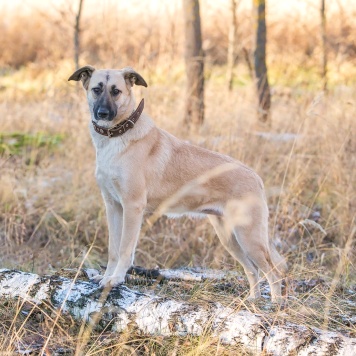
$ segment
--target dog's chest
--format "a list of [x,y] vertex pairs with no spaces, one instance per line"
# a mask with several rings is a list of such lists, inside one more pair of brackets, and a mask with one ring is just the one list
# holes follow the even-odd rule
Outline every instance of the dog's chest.
[[110,195],[115,201],[121,202],[121,194],[120,194],[122,182],[122,170],[119,163],[117,148],[113,147],[109,144],[104,147],[98,148],[96,154],[96,170],[95,174],[97,182],[99,186],[103,193]]

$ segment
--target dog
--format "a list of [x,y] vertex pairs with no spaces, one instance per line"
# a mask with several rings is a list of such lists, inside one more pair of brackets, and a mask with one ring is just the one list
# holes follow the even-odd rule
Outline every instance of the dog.
[[224,247],[243,267],[249,281],[250,289],[249,298],[257,298],[261,297],[259,271],[263,272],[269,282],[272,300],[279,303],[282,299],[281,290],[281,282],[286,271],[286,262],[278,253],[268,237],[268,209],[262,180],[252,169],[228,156],[205,149],[186,142],[155,126],[154,122],[143,110],[144,104],[143,99],[137,109],[132,87],[136,85],[147,87],[147,83],[142,76],[130,67],[119,69],[97,69],[88,65],[75,71],[68,80],[81,81],[86,92],[91,118],[90,131],[96,151],[96,178],[106,207],[109,235],[108,265],[104,275],[97,279],[101,286],[115,286],[124,282],[126,273],[133,263],[135,250],[139,236],[144,214],[156,212],[175,217],[185,215],[208,217]]

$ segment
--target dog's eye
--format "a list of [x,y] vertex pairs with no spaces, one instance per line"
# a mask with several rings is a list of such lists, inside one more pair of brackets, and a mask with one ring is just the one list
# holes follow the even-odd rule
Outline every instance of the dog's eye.
[[96,87],[92,89],[93,92],[98,95],[99,93],[100,95],[101,89],[97,87]]
[[112,94],[115,96],[119,95],[121,92],[121,91],[115,88],[113,89],[112,90]]

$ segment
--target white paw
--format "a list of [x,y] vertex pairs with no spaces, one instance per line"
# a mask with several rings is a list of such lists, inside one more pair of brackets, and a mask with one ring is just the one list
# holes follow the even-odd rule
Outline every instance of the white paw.
[[99,275],[96,275],[91,278],[90,277],[90,281],[95,282],[93,283],[98,283],[103,279],[104,275],[97,274]]
[[259,299],[261,298],[261,294],[259,293],[250,293],[247,299],[247,300],[252,301],[256,301],[254,300]]
[[119,275],[115,276],[116,275],[110,275],[106,276],[104,275],[99,283],[100,286],[103,287],[114,287],[124,283],[125,279],[125,276],[123,276],[123,277]]
[[103,282],[101,281],[106,280],[109,278],[114,274],[114,270],[106,270],[104,274],[98,274],[91,277],[90,280],[95,283],[99,283],[101,286]]

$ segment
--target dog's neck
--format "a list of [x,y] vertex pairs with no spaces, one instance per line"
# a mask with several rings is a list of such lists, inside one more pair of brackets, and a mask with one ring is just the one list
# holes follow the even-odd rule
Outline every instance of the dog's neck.
[[118,115],[116,120],[115,121],[114,125],[116,125],[126,120],[134,111],[136,107],[136,101],[134,96],[132,95],[130,95],[129,100],[129,102],[125,111],[124,111]]
[[107,136],[110,138],[124,135],[125,133],[133,128],[140,117],[144,108],[144,99],[142,99],[139,105],[136,110],[132,112],[132,113],[128,118],[123,121],[121,121],[117,124],[108,128],[103,126],[98,125],[95,120],[92,120],[92,123],[96,132],[102,135]]

